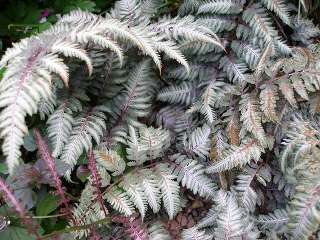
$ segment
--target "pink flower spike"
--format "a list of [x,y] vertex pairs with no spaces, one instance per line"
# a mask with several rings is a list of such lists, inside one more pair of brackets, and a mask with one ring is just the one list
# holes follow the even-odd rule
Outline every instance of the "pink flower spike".
[[27,213],[25,209],[21,206],[19,202],[15,197],[9,188],[6,184],[4,180],[0,177],[0,190],[4,195],[4,197],[8,203],[9,201],[15,210],[19,215],[22,221],[26,226],[29,232],[33,234],[37,237],[38,240],[42,239],[41,238],[31,220],[27,215]]
[[62,183],[56,170],[54,158],[52,156],[45,141],[43,139],[39,131],[38,130],[34,130],[34,132],[36,143],[38,147],[38,152],[41,158],[46,164],[51,176],[53,179],[55,186],[57,195],[60,196],[62,205],[63,203],[65,213],[71,218],[72,222],[76,225],[76,221],[74,220],[72,216],[72,212],[69,207],[69,199],[65,196],[63,186],[62,188]]

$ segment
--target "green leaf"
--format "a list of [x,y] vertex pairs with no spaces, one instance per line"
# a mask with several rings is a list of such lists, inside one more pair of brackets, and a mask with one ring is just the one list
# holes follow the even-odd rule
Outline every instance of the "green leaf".
[[126,152],[126,148],[122,143],[121,145],[120,143],[116,145],[115,150],[119,156],[125,160],[126,158],[127,153]]
[[96,4],[94,2],[85,0],[86,1],[79,1],[77,4],[80,9],[89,11],[91,12],[95,10],[95,8]]
[[0,82],[2,78],[6,69],[7,68],[0,68]]
[[9,173],[8,172],[7,165],[4,163],[0,163],[0,173],[5,174]]
[[57,209],[59,205],[59,199],[58,197],[53,195],[48,194],[43,198],[41,199],[37,206],[36,211],[36,215],[39,216],[46,216],[50,213]]
[[0,239],[6,240],[34,240],[37,238],[34,236],[30,235],[26,229],[24,228],[13,226],[9,226],[9,227],[5,229],[6,230],[0,232]]

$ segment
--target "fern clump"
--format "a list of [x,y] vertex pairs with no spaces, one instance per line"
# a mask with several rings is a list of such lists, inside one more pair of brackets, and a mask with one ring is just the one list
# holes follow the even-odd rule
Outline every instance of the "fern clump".
[[[0,66],[6,69],[0,84],[0,122],[2,151],[8,167],[8,179],[15,177],[37,147],[40,160],[48,166],[41,170],[54,179],[48,184],[55,187],[68,223],[65,229],[75,239],[99,239],[99,235],[125,237],[136,239],[174,239],[169,224],[187,221],[184,215],[198,208],[204,214],[193,214],[198,218],[178,229],[181,239],[306,239],[318,233],[320,193],[319,179],[320,161],[319,91],[320,85],[320,47],[315,40],[317,29],[311,21],[304,19],[285,1],[271,0],[240,1],[236,0],[183,1],[175,16],[163,13],[167,11],[163,0],[119,0],[108,14],[101,16],[77,10],[61,17],[55,25],[43,32],[14,44],[2,57]],[[34,133],[36,141],[34,149],[26,147],[26,141],[33,141],[34,137],[29,131],[34,128],[42,130]],[[81,192],[75,197],[67,190],[76,183]],[[2,183],[6,198],[14,199]],[[196,207],[201,202],[206,208]],[[50,237],[61,232],[52,232]]]

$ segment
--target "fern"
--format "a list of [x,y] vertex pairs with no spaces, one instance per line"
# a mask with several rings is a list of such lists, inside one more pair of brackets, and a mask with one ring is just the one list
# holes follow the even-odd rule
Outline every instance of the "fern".
[[214,196],[214,193],[217,188],[210,178],[205,175],[205,171],[204,167],[195,160],[189,159],[185,157],[187,156],[177,154],[170,157],[174,162],[173,168],[173,172],[178,176],[177,178],[178,182],[181,182],[181,185],[193,191],[193,193],[201,196],[210,198]]
[[139,131],[140,136],[137,136],[134,128],[130,125],[129,130],[130,135],[128,139],[127,158],[131,161],[127,165],[134,166],[140,165],[146,161],[150,160],[155,159],[162,156],[166,150],[170,145],[170,136],[168,131],[160,129],[148,128],[140,128]]
[[[0,68],[6,69],[0,84],[0,132],[3,154],[10,172],[6,182],[12,186],[14,196],[33,211],[32,198],[35,184],[45,190],[41,184],[53,185],[47,174],[55,175],[55,182],[66,183],[58,178],[63,174],[69,182],[59,188],[60,196],[65,191],[73,205],[69,215],[67,231],[74,231],[68,238],[83,239],[97,239],[100,235],[106,237],[142,239],[172,239],[179,233],[182,239],[307,239],[316,235],[319,227],[319,187],[320,153],[319,149],[320,129],[319,120],[320,48],[316,41],[318,31],[312,22],[301,18],[295,9],[281,0],[256,0],[251,2],[234,0],[185,1],[176,3],[160,0],[121,0],[104,16],[77,10],[63,16],[48,30],[20,41],[7,50],[0,61]],[[35,128],[41,128],[41,134],[50,139],[47,147],[36,133],[39,151],[43,156],[35,163],[34,135],[26,133]],[[42,167],[44,158],[54,160],[55,168]],[[4,186],[4,195],[11,192]]]
[[256,141],[251,139],[250,141],[249,139],[241,145],[239,146],[230,146],[230,148],[225,150],[222,154],[222,158],[215,164],[206,169],[208,173],[224,171],[238,166],[242,166],[248,163],[253,159],[256,161],[259,161],[261,154],[263,150]]
[[198,10],[198,14],[206,13],[210,13],[227,14],[225,13],[232,14],[236,14],[242,11],[242,6],[238,2],[229,0],[231,1],[214,1],[206,3],[200,6]]
[[184,146],[187,153],[191,155],[196,155],[200,157],[201,158],[206,158],[209,154],[210,144],[210,140],[209,135],[210,137],[211,130],[208,125],[204,125],[200,128],[195,129],[187,139],[187,135],[185,133],[184,142]]
[[[81,114],[75,121],[73,126],[68,144],[65,146],[61,156],[61,160],[68,164],[68,165],[72,167],[76,164],[77,160],[84,151],[88,151],[92,146],[92,142],[93,138],[98,144],[100,141],[100,139],[106,126],[104,121],[105,119],[105,114],[101,111],[105,111],[104,110],[103,106],[98,106],[92,109],[89,109]],[[69,172],[66,173],[68,176]]]

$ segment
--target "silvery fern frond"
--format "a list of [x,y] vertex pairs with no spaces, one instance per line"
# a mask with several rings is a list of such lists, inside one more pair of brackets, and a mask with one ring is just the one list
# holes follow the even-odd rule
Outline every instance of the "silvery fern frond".
[[160,164],[156,166],[156,172],[159,177],[160,183],[161,195],[163,199],[164,207],[166,210],[168,214],[170,219],[173,219],[176,214],[178,211],[181,203],[180,202],[179,190],[180,188],[177,182],[175,181],[177,177],[173,175],[169,167],[165,164]]
[[243,238],[248,239],[256,239],[259,235],[249,218],[246,214],[244,210],[238,206],[236,199],[229,191],[224,202],[218,206],[219,212],[217,222],[217,226],[214,231],[214,235],[215,239],[223,240],[228,239],[234,239],[234,240]]
[[262,146],[266,146],[267,144],[266,136],[261,122],[262,121],[261,114],[258,104],[258,101],[255,96],[248,94],[244,94],[246,95],[242,95],[242,98],[240,103],[240,107],[241,115],[240,119],[243,123],[243,127],[257,138]]
[[196,13],[199,6],[205,2],[204,0],[184,0],[180,6],[178,10],[179,16],[186,16],[187,14],[191,14]]
[[190,189],[193,193],[203,197],[211,198],[214,197],[214,193],[217,188],[216,184],[205,174],[205,169],[203,165],[199,163],[195,160],[187,158],[188,157],[183,155],[176,154],[170,157],[172,164],[173,171],[177,177],[177,181],[184,187]]
[[124,172],[126,165],[125,161],[120,157],[118,153],[112,150],[107,148],[104,146],[100,146],[94,150],[94,155],[96,160],[98,164],[102,166],[107,170],[111,172],[113,176],[117,176],[122,174]]
[[126,123],[126,121],[133,123],[137,117],[143,117],[149,114],[150,110],[151,103],[152,97],[152,93],[156,84],[154,81],[150,81],[153,75],[151,71],[151,66],[149,60],[144,60],[136,65],[129,74],[127,82],[123,85],[126,87],[110,102],[110,109],[113,107],[112,111],[110,110],[109,113],[112,118],[112,125],[120,125]]
[[207,173],[221,172],[222,171],[229,170],[233,168],[238,166],[242,166],[248,163],[252,160],[259,161],[261,155],[264,151],[264,149],[258,144],[256,140],[250,139],[245,140],[240,146],[236,146],[232,145],[222,153],[222,157],[218,161],[218,162],[206,169]]
[[257,194],[251,184],[253,182],[256,172],[250,173],[246,173],[245,171],[245,173],[238,175],[237,178],[235,187],[235,191],[237,191],[238,192],[240,196],[240,200],[244,207],[250,211],[254,211],[257,200]]
[[104,195],[104,199],[108,202],[109,202],[112,207],[119,212],[125,216],[129,216],[133,214],[134,214],[135,210],[133,204],[130,200],[127,194],[121,190],[117,187],[113,187],[107,191]]
[[277,88],[275,85],[271,84],[265,84],[261,86],[262,91],[260,93],[260,97],[261,109],[265,117],[270,121],[277,122],[278,120],[278,118],[276,110],[276,102],[279,100]]
[[215,109],[216,105],[217,105],[225,99],[225,95],[233,90],[232,86],[227,84],[227,83],[220,81],[211,81],[205,88],[199,100],[193,104],[189,110],[188,109],[188,113],[193,113],[191,112],[197,111],[204,115],[206,119],[210,124],[214,122],[216,119],[216,114]]
[[48,135],[53,147],[52,154],[54,157],[58,157],[61,153],[65,144],[68,140],[72,130],[72,126],[74,118],[73,113],[83,110],[82,109],[81,101],[74,97],[71,97],[64,100],[60,105],[50,116],[47,122],[48,126],[47,131],[48,129]]
[[247,66],[243,61],[238,59],[233,56],[229,55],[230,56],[225,56],[220,59],[220,63],[219,66],[227,75],[230,82],[238,82],[242,84],[246,82],[246,76],[245,74],[248,70]]
[[285,23],[289,25],[291,24],[290,14],[289,13],[289,9],[286,2],[282,0],[262,0],[262,2],[268,9],[272,11]]
[[[95,197],[96,197],[95,193],[95,189],[91,182],[89,181],[86,185],[81,194],[79,201],[79,203],[77,203],[73,209],[72,216],[76,223],[79,224],[84,225],[91,224],[95,223],[95,222],[105,218],[104,212],[102,210],[98,202],[94,202]],[[90,233],[91,229],[81,229],[83,230],[75,231],[73,232],[73,236],[76,238],[88,237]],[[71,221],[70,220],[69,225],[72,227],[76,225]],[[97,224],[95,227],[99,227]]]
[[212,240],[213,238],[213,236],[211,235],[206,233],[205,230],[200,230],[196,228],[198,227],[191,227],[193,228],[184,229],[181,234],[181,239],[184,240]]
[[160,188],[158,184],[159,179],[155,172],[149,169],[145,169],[138,172],[143,176],[140,183],[145,194],[147,202],[154,213],[157,213],[160,209],[161,205],[161,193]]
[[[45,101],[52,95],[51,88],[51,74],[57,74],[63,81],[67,87],[69,83],[69,68],[64,62],[60,55],[79,59],[86,63],[89,75],[92,73],[93,67],[91,60],[83,47],[89,44],[93,44],[105,49],[110,49],[118,55],[121,60],[122,56],[121,50],[116,42],[124,40],[130,42],[144,53],[152,58],[160,70],[161,66],[161,61],[158,53],[164,51],[181,63],[187,67],[186,61],[176,46],[174,42],[168,42],[169,39],[164,40],[163,36],[164,32],[160,26],[164,26],[162,22],[158,28],[141,26],[135,26],[129,29],[127,25],[119,20],[108,17],[106,18],[78,10],[70,13],[64,16],[51,28],[35,36],[25,39],[11,49],[5,54],[0,63],[1,67],[8,67],[0,84],[0,107],[4,108],[1,113],[1,126],[2,131],[1,135],[4,140],[3,151],[7,159],[10,173],[13,172],[14,167],[18,165],[21,154],[20,149],[23,137],[27,131],[27,127],[25,121],[25,116],[35,114],[38,110],[38,104],[41,98]],[[213,35],[208,36],[206,32],[201,28],[200,33],[194,32],[195,38],[201,41],[216,43],[219,41]],[[108,34],[113,37],[109,39],[104,36]],[[189,34],[184,33],[185,37]]]
[[242,5],[240,1],[236,0],[216,0],[214,1],[209,1],[201,5],[198,10],[198,14],[208,13],[215,14],[237,14],[241,12],[242,10]]
[[272,25],[269,17],[263,7],[259,4],[253,4],[253,5],[246,9],[243,13],[242,17],[245,22],[251,27],[254,33],[255,34],[263,38],[265,42],[269,42],[271,41],[273,37],[277,35],[276,31]]
[[152,127],[143,127],[139,129],[138,135],[133,127],[129,125],[129,135],[127,143],[128,146],[127,151],[127,159],[131,161],[127,164],[130,166],[136,166],[140,165],[149,160],[155,159],[159,157],[163,156],[164,152],[167,150],[170,145],[171,138],[168,130],[166,130],[159,128],[156,129]]
[[[234,18],[231,16],[223,16],[218,15],[208,16],[206,14],[203,16],[200,15],[200,18],[196,21],[199,23],[204,26],[208,26],[210,30],[217,34],[226,31],[231,31],[236,28],[237,25]],[[216,52],[223,52],[223,49],[216,47],[214,48],[210,47]],[[222,41],[222,45],[224,46],[226,45],[226,41]],[[195,48],[199,50],[199,47]],[[205,44],[200,44],[203,45]],[[207,48],[209,47],[208,45]]]
[[149,237],[149,239],[156,240],[170,240],[171,238],[170,234],[169,233],[162,222],[158,221],[155,222],[151,224],[150,223],[150,227],[148,227]]
[[201,127],[196,128],[188,137],[186,133],[183,140],[183,143],[186,153],[192,156],[192,155],[196,155],[203,159],[204,159],[209,156],[209,152],[211,140],[209,137],[211,133],[211,128],[207,125],[205,124]]
[[104,198],[111,204],[113,208],[126,216],[132,215],[134,212],[134,208],[137,208],[142,217],[144,217],[149,204],[154,213],[157,213],[160,209],[161,200],[171,220],[174,217],[180,208],[179,184],[176,180],[177,176],[173,173],[171,168],[166,164],[161,163],[150,169],[142,169],[136,172],[126,174],[119,184],[111,187],[104,195]]
[[[289,202],[288,217],[289,218],[288,223],[289,233],[292,239],[308,239],[310,235],[318,229],[319,225],[320,214],[319,210],[317,206],[319,204],[320,198],[319,190],[320,188],[319,184],[315,183],[310,184],[308,179],[304,179],[304,183],[300,182],[296,188],[297,192],[295,193],[293,199]],[[318,178],[315,180],[318,181]]]
[[48,99],[41,101],[40,99],[40,103],[38,105],[38,110],[40,117],[41,120],[43,120],[47,117],[51,115],[54,111],[55,106],[56,102],[56,98],[55,100],[56,95],[54,94],[52,94]]
[[284,209],[277,209],[273,211],[266,215],[259,215],[257,219],[254,221],[258,222],[256,223],[262,226],[262,228],[268,230],[273,229],[278,232],[283,232],[283,231],[286,227],[287,224],[289,220],[288,214],[286,210]]
[[139,179],[136,175],[127,174],[124,178],[119,185],[125,192],[126,194],[129,198],[132,203],[136,206],[140,213],[142,220],[145,216],[145,215],[147,207],[147,202],[145,194]]
[[160,20],[157,24],[152,26],[154,28],[163,33],[170,39],[174,40],[191,41],[191,42],[198,41],[202,43],[209,43],[213,45],[219,46],[220,48],[225,49],[224,48],[216,34],[208,29],[207,27],[199,25],[193,16],[187,16],[183,18],[176,17],[172,19],[164,18]]
[[232,50],[236,53],[238,57],[245,60],[245,61],[252,70],[256,67],[260,58],[261,52],[259,48],[243,41],[232,41],[231,46]]
[[[87,152],[93,146],[92,140],[94,140],[98,145],[106,127],[105,121],[106,117],[103,111],[105,111],[104,106],[97,106],[92,109],[88,109],[75,119],[72,129],[70,137],[63,151],[62,150],[61,160],[68,164],[72,169],[76,164],[78,159],[84,151]],[[70,174],[70,171],[65,174]]]
[[[28,131],[25,121],[25,116],[35,114],[38,110],[38,104],[41,99],[45,100],[49,99],[52,95],[50,84],[48,80],[41,77],[35,73],[29,74],[30,69],[26,70],[20,74],[15,74],[14,76],[10,77],[12,73],[13,69],[8,69],[5,74],[0,84],[0,108],[3,108],[0,115],[1,125],[0,123],[1,137],[4,138],[2,146],[2,150],[6,158],[10,174],[13,172],[15,167],[19,164],[21,154],[20,147],[23,143],[23,137]],[[16,59],[14,64],[19,64]],[[33,81],[26,81],[31,79]]]
[[177,103],[182,104],[189,105],[194,101],[196,94],[196,90],[193,83],[187,82],[182,82],[181,84],[177,85],[170,86],[162,89],[158,94],[157,99],[161,101],[166,101],[173,104]]

